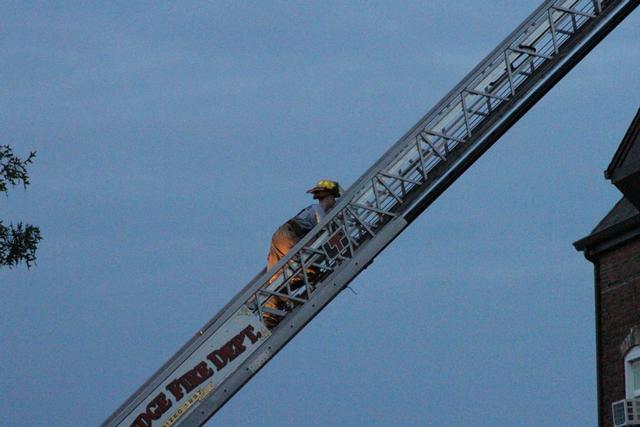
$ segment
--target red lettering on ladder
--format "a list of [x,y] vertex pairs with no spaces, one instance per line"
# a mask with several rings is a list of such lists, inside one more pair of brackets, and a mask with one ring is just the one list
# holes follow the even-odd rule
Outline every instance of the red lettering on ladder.
[[252,325],[249,325],[241,332],[250,339],[251,343],[251,344],[255,344],[260,337],[262,336],[260,332],[256,334],[253,333],[254,329]]
[[[262,336],[261,332],[254,332],[253,325],[249,325],[228,341],[224,345],[205,356],[215,367],[219,371],[241,354],[246,351],[245,338],[248,338],[251,344],[255,344]],[[214,370],[205,359],[179,377],[166,384],[165,389],[171,394],[177,403],[208,379],[214,375]],[[144,412],[139,413],[129,427],[152,427],[153,421],[159,420],[166,411],[172,406],[172,401],[162,392],[147,404]]]
[[184,397],[183,388],[188,394],[192,391],[206,380],[211,377],[214,373],[213,369],[208,366],[205,361],[203,361],[187,372],[167,385],[166,389],[171,392],[177,402]]
[[248,337],[252,344],[256,342],[262,334],[253,335],[253,328],[250,324],[238,334],[226,343],[220,348],[210,353],[207,357],[215,366],[218,371],[222,369],[246,350],[246,348],[243,343],[246,337]]
[[138,416],[131,425],[131,427],[151,427],[153,420],[157,420],[172,406],[172,402],[167,399],[165,394],[161,392],[146,406],[146,411]]

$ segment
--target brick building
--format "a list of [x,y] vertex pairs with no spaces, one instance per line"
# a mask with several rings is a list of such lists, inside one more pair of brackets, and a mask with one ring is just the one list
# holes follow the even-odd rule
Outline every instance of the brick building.
[[583,251],[586,258],[594,264],[595,280],[596,338],[598,413],[599,426],[604,427],[640,425],[640,109],[637,114],[604,174],[622,193],[623,197],[602,220],[589,235],[574,243],[576,249]]

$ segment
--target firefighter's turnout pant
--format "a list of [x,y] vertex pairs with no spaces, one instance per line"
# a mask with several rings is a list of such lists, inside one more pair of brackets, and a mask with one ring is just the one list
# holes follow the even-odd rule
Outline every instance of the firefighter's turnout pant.
[[[287,222],[278,228],[273,235],[267,259],[267,268],[269,269],[288,253],[300,239],[296,234],[292,225]],[[281,298],[276,296],[272,296],[264,303],[264,307],[282,310],[286,302]],[[272,328],[279,322],[278,318],[269,313],[264,313],[263,317],[268,327]],[[282,269],[269,280],[272,282],[282,274]]]
[[300,239],[299,238],[294,231],[293,226],[288,222],[278,228],[274,234],[273,234],[270,248],[267,259],[267,265],[269,269],[274,265],[290,251]]

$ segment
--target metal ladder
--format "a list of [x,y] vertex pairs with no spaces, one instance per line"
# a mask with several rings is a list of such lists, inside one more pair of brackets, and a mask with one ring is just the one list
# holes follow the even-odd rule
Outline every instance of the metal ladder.
[[[209,322],[104,422],[103,426],[201,426],[218,410],[326,305],[358,275],[397,236],[614,28],[640,4],[640,0],[547,0],[515,29],[512,33],[350,187],[329,214],[282,259],[267,272],[265,268],[252,280]],[[277,309],[265,304],[271,298],[277,298],[281,304]],[[265,317],[278,320],[277,326],[268,329]]]

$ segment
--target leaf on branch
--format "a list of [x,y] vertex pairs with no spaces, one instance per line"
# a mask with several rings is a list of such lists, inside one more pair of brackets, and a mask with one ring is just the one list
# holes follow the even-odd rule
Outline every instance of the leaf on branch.
[[15,155],[13,153],[11,146],[7,145],[0,145],[0,192],[7,193],[8,186],[15,186],[21,183],[25,189],[30,183],[27,171],[26,166],[32,163],[37,153],[32,151],[26,159],[22,159]]
[[6,228],[0,220],[0,266],[4,265],[10,267],[15,266],[23,262],[30,268],[35,262],[38,242],[42,239],[39,227],[28,224],[25,225],[21,222],[16,225],[11,224]]

